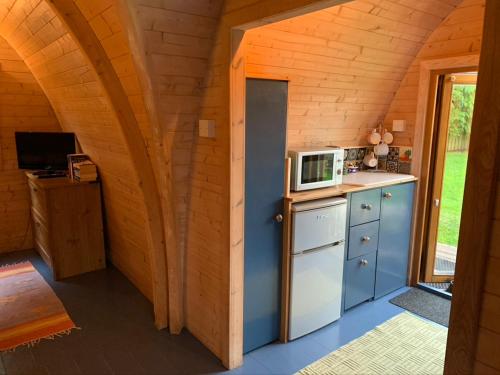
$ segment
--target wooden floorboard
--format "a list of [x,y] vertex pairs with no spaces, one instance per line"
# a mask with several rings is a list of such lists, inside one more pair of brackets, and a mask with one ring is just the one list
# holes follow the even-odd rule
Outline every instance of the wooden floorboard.
[[29,251],[2,255],[0,259],[0,266],[29,259],[49,283],[63,303],[72,319],[81,330],[73,331],[70,335],[51,340],[44,340],[32,348],[23,347],[11,352],[0,353],[0,374],[12,375],[21,374],[184,374],[219,372],[223,370],[219,360],[191,335],[185,331],[177,336],[170,335],[167,331],[158,331],[154,325],[153,309],[151,304],[119,271],[112,267],[105,270],[70,278],[57,282],[52,280],[48,268],[35,253]]

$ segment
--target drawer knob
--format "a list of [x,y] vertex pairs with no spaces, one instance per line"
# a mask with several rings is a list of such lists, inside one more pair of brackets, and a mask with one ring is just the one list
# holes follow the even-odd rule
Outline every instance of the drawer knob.
[[371,210],[373,208],[372,204],[369,204],[363,203],[361,206],[362,209]]
[[393,195],[391,195],[393,194],[389,192],[385,192],[383,196],[384,196],[385,199],[391,199]]
[[364,259],[363,258],[360,262],[361,266],[367,266],[368,264],[368,260]]
[[363,236],[361,239],[362,242],[368,242],[372,239],[368,236]]

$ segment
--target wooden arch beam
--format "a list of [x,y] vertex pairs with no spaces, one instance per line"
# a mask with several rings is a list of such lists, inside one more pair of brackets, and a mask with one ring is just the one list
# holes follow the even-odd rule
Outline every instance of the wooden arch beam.
[[150,256],[155,324],[160,329],[168,327],[169,315],[167,271],[167,264],[161,201],[153,168],[138,124],[133,111],[119,79],[102,45],[84,16],[73,0],[49,0],[47,2],[73,37],[92,67],[94,68],[103,87],[104,92],[119,123],[140,183],[146,208],[147,226],[146,231],[151,250]]

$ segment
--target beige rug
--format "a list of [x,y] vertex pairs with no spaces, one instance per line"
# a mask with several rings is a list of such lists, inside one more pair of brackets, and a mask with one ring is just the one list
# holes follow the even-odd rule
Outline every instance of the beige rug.
[[445,352],[447,336],[447,329],[422,319],[405,311],[359,338],[355,340],[300,371],[300,375],[333,374],[345,375],[350,374],[406,374],[410,375],[423,374],[427,375],[438,374],[443,374]]

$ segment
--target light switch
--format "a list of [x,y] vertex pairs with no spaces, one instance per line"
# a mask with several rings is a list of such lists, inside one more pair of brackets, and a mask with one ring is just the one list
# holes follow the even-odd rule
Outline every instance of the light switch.
[[215,138],[215,120],[199,120],[199,137]]

